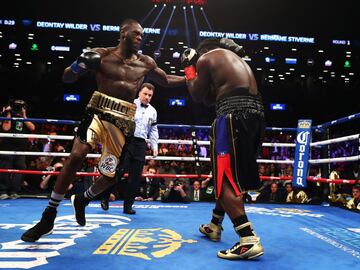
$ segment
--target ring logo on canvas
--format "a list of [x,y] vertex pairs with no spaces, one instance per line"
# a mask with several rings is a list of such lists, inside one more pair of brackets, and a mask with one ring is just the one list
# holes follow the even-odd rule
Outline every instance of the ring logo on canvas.
[[184,240],[181,235],[174,231],[169,229],[159,228],[137,229],[127,229],[120,229],[115,233],[94,252],[94,254],[109,255],[107,254],[115,255],[113,254],[134,257],[145,260],[149,260],[161,258],[171,254],[176,251],[185,243],[189,244],[198,242],[195,240]]

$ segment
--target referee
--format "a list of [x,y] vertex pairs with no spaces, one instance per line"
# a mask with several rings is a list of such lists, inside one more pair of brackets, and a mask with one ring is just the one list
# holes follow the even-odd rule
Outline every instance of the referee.
[[151,83],[143,83],[140,89],[138,96],[134,101],[137,107],[135,117],[136,128],[135,129],[134,136],[130,139],[126,149],[124,162],[128,170],[127,186],[124,200],[123,211],[127,214],[134,214],[137,212],[132,209],[136,194],[138,190],[145,160],[145,156],[147,145],[145,139],[149,139],[152,151],[153,151],[153,156],[158,156],[158,138],[159,138],[157,126],[157,110],[150,104],[155,88]]

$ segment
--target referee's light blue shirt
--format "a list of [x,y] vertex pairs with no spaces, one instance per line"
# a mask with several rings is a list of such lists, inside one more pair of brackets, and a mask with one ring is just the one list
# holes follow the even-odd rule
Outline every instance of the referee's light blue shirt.
[[158,140],[159,138],[157,124],[157,112],[155,108],[150,104],[146,107],[141,106],[141,102],[140,102],[139,98],[133,100],[137,107],[135,117],[136,129],[135,127],[134,137],[145,139],[150,139],[151,149],[154,150],[158,150]]

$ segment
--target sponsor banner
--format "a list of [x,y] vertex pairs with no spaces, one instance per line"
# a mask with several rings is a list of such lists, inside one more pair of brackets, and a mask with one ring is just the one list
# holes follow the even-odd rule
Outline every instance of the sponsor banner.
[[296,187],[305,188],[307,183],[306,179],[308,174],[308,165],[309,155],[311,136],[311,128],[312,120],[298,120],[297,133],[296,140],[295,159],[293,173],[293,186]]

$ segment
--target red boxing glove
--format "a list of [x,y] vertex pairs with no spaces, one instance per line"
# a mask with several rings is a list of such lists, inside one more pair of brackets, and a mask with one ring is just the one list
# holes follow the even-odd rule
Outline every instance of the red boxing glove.
[[191,80],[195,79],[197,75],[195,66],[192,65],[184,68],[185,76],[186,80]]

